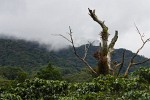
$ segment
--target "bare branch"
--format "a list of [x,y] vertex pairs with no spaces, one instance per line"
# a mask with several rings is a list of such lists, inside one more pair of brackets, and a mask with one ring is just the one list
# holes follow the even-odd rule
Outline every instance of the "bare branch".
[[55,34],[55,36],[60,36],[67,40],[68,42],[72,43],[71,40],[68,39],[68,38],[61,34]]
[[113,48],[118,38],[118,31],[115,31],[115,35],[112,39],[111,43],[109,44],[109,48]]
[[108,28],[104,23],[104,21],[99,20],[95,13],[95,10],[90,10],[88,7],[89,13],[89,14],[92,18],[92,19],[98,23],[101,27],[102,28],[102,32],[100,34],[102,41],[102,45],[101,43],[102,47],[101,49],[102,51],[104,56],[107,56],[108,50],[108,43],[107,45],[109,33],[108,32]]
[[120,63],[116,64],[114,68],[114,72],[115,72],[117,68],[121,65],[121,61]]
[[133,65],[139,65],[147,62],[150,61],[150,57],[149,59],[147,59],[143,61],[137,63],[133,63]]
[[120,66],[117,76],[118,77],[123,67],[125,56],[125,51],[127,50],[125,50],[123,51],[122,60],[119,66]]
[[120,72],[123,67],[125,55],[125,51],[127,50],[124,50],[122,54],[122,58],[120,63],[117,64],[117,62],[113,62],[113,67],[114,65],[113,72],[113,76],[116,71],[118,67],[120,67],[118,72],[117,77],[119,76]]
[[143,36],[144,38],[144,34],[141,34],[141,33],[137,26],[135,25],[137,24],[134,24],[136,28],[138,33],[139,33],[141,40],[143,43],[141,47],[140,47],[132,58],[131,60],[133,63],[133,59],[137,56],[139,52],[144,46],[149,40],[150,42],[150,38],[149,38],[144,41]]
[[70,37],[70,40],[64,36],[60,34],[57,35],[60,36],[67,40],[68,41],[72,44],[73,51],[76,57],[82,61],[90,70],[91,71],[97,75],[97,72],[94,70],[93,69],[88,63],[85,59],[86,59],[87,53],[89,49],[91,44],[89,44],[87,48],[85,45],[85,51],[83,59],[79,54],[78,54],[74,44],[74,42],[72,34],[73,33],[70,26],[69,27],[69,33],[68,33]]
[[104,24],[104,21],[99,20],[95,13],[95,10],[93,10],[93,11],[88,8],[89,12],[89,14],[92,18],[92,19],[98,23],[103,29],[107,29],[108,30],[107,26]]
[[[84,52],[85,50],[83,59],[85,60],[87,56],[88,52],[89,49],[94,42],[95,41],[91,42],[88,41],[89,44],[85,44],[85,48]],[[88,46],[87,47],[87,45],[88,45]]]
[[137,51],[131,59],[131,63],[133,63],[134,58],[137,56],[140,51],[141,50],[142,50],[145,45],[149,40],[150,42],[150,38],[148,39],[145,41],[144,41],[142,45]]
[[139,29],[138,28],[134,22],[135,28],[136,26],[137,31],[139,34],[142,42],[144,43],[143,36],[144,38],[144,33],[143,35],[141,34]]
[[134,63],[134,60],[135,58],[141,50],[142,50],[146,43],[150,41],[150,38],[149,38],[145,40],[143,39],[144,35],[141,34],[137,26],[135,25],[136,28],[140,36],[141,40],[143,44],[142,45],[133,56],[130,61],[128,66],[125,72],[124,76],[127,77],[129,70],[133,65],[137,65],[142,64],[148,61],[150,60],[148,58],[147,60],[140,62]]

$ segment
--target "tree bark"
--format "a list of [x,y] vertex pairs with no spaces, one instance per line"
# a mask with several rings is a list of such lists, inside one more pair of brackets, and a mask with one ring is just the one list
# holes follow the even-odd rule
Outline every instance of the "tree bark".
[[100,46],[100,50],[94,54],[94,57],[98,60],[98,64],[97,68],[98,66],[97,70],[97,74],[103,74],[105,75],[111,73],[109,72],[114,70],[111,68],[111,56],[114,50],[114,46],[118,38],[118,31],[115,32],[115,35],[112,40],[110,44],[108,46],[108,36],[109,38],[108,28],[104,23],[104,21],[99,20],[95,13],[95,10],[90,10],[89,8],[89,14],[94,21],[95,21],[101,26],[102,30],[100,34],[100,39],[101,41]]

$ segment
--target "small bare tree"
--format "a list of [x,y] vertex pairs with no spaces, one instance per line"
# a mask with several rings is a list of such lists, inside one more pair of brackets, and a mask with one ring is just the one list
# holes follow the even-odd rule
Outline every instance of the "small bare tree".
[[135,57],[136,57],[141,50],[142,50],[146,43],[150,41],[150,38],[149,38],[145,40],[142,38],[144,38],[144,34],[141,34],[141,33],[136,25],[135,26],[136,28],[138,33],[139,33],[142,43],[141,47],[140,47],[132,57],[130,60],[130,61],[126,70],[124,74],[125,77],[127,77],[129,72],[129,70],[132,66],[137,65],[143,64],[144,63],[150,60],[150,58],[140,62],[134,62]]

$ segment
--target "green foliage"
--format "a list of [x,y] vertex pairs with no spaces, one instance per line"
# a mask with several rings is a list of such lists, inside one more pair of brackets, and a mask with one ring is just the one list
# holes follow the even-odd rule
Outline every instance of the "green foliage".
[[0,89],[1,95],[0,93],[0,98],[11,98],[14,100],[61,100],[108,100],[149,100],[150,98],[150,84],[145,83],[145,81],[143,81],[137,77],[133,77],[125,78],[119,77],[117,78],[113,76],[109,75],[105,76],[100,76],[94,79],[90,82],[73,83],[69,83],[65,81],[51,80],[45,80],[37,78],[31,79],[33,80],[29,79],[24,82],[12,85],[12,87],[8,89]]
[[139,78],[142,80],[143,79],[147,81],[149,84],[150,82],[150,68],[142,68],[144,67],[140,68],[139,73]]
[[[55,62],[54,64],[59,66],[63,69],[62,74],[68,74],[76,71],[82,71],[81,72],[66,77],[67,81],[73,82],[75,83],[71,83],[64,81],[57,81],[61,79],[61,74],[58,72],[60,71],[50,64],[44,68],[40,69],[36,76],[39,78],[27,79],[27,73],[22,70],[22,69],[14,67],[0,67],[0,100],[103,100],[139,100],[150,100],[150,68],[145,69],[141,69],[137,71],[137,76],[126,78],[121,77],[117,78],[109,75],[105,76],[100,76],[90,81],[92,77],[85,71],[80,70],[84,65],[77,59],[76,59],[71,51],[71,48],[59,51],[60,52],[50,52],[45,49],[45,47],[40,47],[39,44],[22,40],[0,39],[0,65],[5,66],[5,65],[16,66],[22,66],[22,68],[28,71],[37,70],[39,69],[39,66],[47,64],[50,61]],[[117,49],[112,58],[116,61],[120,62],[120,55],[122,55],[122,49]],[[92,56],[88,56],[87,61],[93,66],[97,63]],[[127,50],[125,59],[127,60],[124,65],[126,66],[129,58],[134,54]],[[81,56],[83,53],[84,46],[80,46],[82,47],[77,48],[77,53],[78,51]],[[98,48],[94,46],[89,50],[89,54],[92,54]],[[144,57],[138,56],[135,61],[138,61],[144,59]],[[149,65],[149,62],[145,64]],[[18,81],[12,81],[16,79]],[[83,81],[86,80],[88,80],[88,82]],[[76,83],[75,81],[79,82],[81,83]],[[125,70],[123,68],[122,72]],[[133,69],[130,70],[133,71]]]
[[13,82],[12,80],[8,80],[4,78],[0,77],[0,94],[2,90],[6,90],[10,88]]
[[18,75],[16,79],[17,81],[21,82],[26,81],[24,80],[28,78],[28,73],[24,72],[18,72]]
[[130,91],[123,94],[122,99],[127,100],[150,100],[150,92],[146,91],[141,91],[137,90],[135,91]]
[[9,80],[14,80],[23,81],[27,78],[28,74],[20,68],[16,67],[10,67],[4,66],[6,67],[0,67],[0,76]]
[[15,39],[9,39],[1,38],[0,41],[0,66],[19,66],[23,67],[26,71],[35,70],[33,69],[42,65],[44,65],[49,62],[50,59],[52,59],[51,56],[51,54],[47,51],[45,47],[40,46],[37,42],[31,42],[23,40]]
[[32,99],[43,99],[50,100],[57,99],[59,94],[61,96],[62,96],[66,94],[67,88],[68,83],[64,81],[58,81],[48,80],[44,80],[37,78],[36,78],[32,80],[26,80],[26,81],[22,83],[18,83],[18,84],[7,91],[2,92],[1,97],[1,98],[6,95],[7,97],[7,94],[11,94],[12,98],[14,95],[12,94],[14,94],[19,97],[19,96],[23,99],[29,100]]
[[[52,51],[48,51],[46,48],[46,45],[42,45],[42,46],[37,42],[31,42],[23,40],[15,39],[4,38],[0,38],[0,66],[21,66],[22,69],[31,73],[32,71],[39,70],[39,67],[45,65],[50,61],[54,63],[56,66],[60,66],[63,70],[63,74],[70,74],[74,72],[82,69],[84,65],[80,60],[76,58],[72,52],[72,48],[69,48],[61,50],[56,52]],[[87,60],[91,66],[96,66],[97,62],[92,55],[99,47],[97,46],[91,46],[91,47],[88,52],[87,59]],[[112,61],[115,61],[120,62],[122,55],[122,53],[123,49],[117,49],[112,56]],[[122,71],[120,72],[124,72],[129,61],[129,60],[133,54],[131,51],[127,50],[125,56],[125,60],[126,60]],[[84,50],[84,46],[79,46],[81,47],[76,48],[79,55],[83,55]],[[141,56],[137,56],[135,62],[142,61],[146,59],[145,57]],[[144,64],[141,66],[145,66],[150,65],[150,62],[148,62]],[[131,71],[135,70],[135,66],[133,70],[132,67],[130,71]],[[137,67],[136,67],[137,69],[139,68]]]
[[54,68],[55,67],[51,65],[53,64],[49,63],[47,67],[43,68],[38,72],[37,73],[36,77],[43,79],[50,80],[61,80],[62,78],[62,77],[58,69]]
[[1,100],[21,100],[23,99],[19,96],[14,94],[8,93],[2,93],[4,94],[0,94]]
[[68,74],[64,76],[63,75],[63,79],[69,82],[88,82],[92,80],[93,78],[93,77],[89,71],[90,70],[84,69],[82,69],[82,70],[72,74]]

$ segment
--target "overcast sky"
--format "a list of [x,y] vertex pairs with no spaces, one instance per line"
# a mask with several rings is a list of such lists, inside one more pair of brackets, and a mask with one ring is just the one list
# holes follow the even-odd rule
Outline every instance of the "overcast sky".
[[[68,26],[71,26],[73,32],[74,39],[77,45],[81,43],[86,43],[87,41],[100,40],[98,35],[101,30],[98,24],[93,21],[88,14],[88,8],[96,9],[96,13],[101,20],[105,20],[105,24],[109,27],[110,38],[113,37],[115,30],[119,30],[119,38],[114,48],[125,48],[133,51],[134,53],[141,45],[141,41],[139,36],[134,25],[135,22],[141,32],[141,33],[145,33],[145,38],[150,37],[150,0],[0,0],[0,34],[3,34],[17,37],[22,38],[29,40],[34,40],[38,41],[42,43],[46,43],[51,45],[51,49],[59,49],[64,47],[69,43],[60,37],[54,36],[51,34],[62,34],[67,36]],[[150,57],[150,43],[148,43],[140,53],[141,54],[147,56],[145,57]]]

